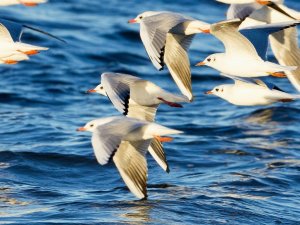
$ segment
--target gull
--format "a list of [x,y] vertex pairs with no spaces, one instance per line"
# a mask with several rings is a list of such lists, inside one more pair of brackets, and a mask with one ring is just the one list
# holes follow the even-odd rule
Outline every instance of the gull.
[[[293,21],[296,19],[300,20],[300,12],[289,8],[287,6],[283,5],[283,1],[278,1],[275,3],[271,3],[263,7],[256,3],[246,4],[240,4],[236,3],[230,5],[227,14],[227,19],[239,18],[244,20],[240,27],[246,27],[258,25],[264,23],[277,23],[282,22]],[[270,45],[275,57],[281,65],[292,66],[298,66],[297,70],[291,71],[286,71],[286,74],[294,87],[300,92],[300,50],[298,42],[297,33],[297,27],[292,27],[275,33],[270,35]],[[224,3],[234,3],[233,0],[229,0],[229,2]]]
[[1,48],[0,56],[1,62],[5,63],[6,64],[15,64],[20,61],[29,59],[25,56],[23,55],[32,55],[36,54],[40,51],[44,50],[48,50],[48,48],[27,44],[20,42],[15,42],[7,29],[4,25],[0,23],[0,50]]
[[0,6],[5,6],[21,4],[25,6],[35,6],[39,4],[47,2],[47,0],[1,0],[0,2]]
[[[183,107],[177,102],[189,102],[188,97],[173,94],[162,89],[158,86],[151,82],[131,75],[111,72],[101,73],[101,83],[96,87],[94,89],[88,90],[89,93],[94,92],[108,97],[119,112],[128,117],[143,120],[150,122],[154,122],[157,109],[160,104],[166,104],[172,107]],[[153,139],[149,148],[149,152],[156,161],[162,168],[164,171],[169,172],[169,168],[162,144],[158,139]]]
[[244,79],[227,75],[224,75],[234,80],[235,84],[225,84],[214,87],[211,91],[207,91],[206,94],[211,94],[219,97],[227,101],[232,104],[242,106],[248,106],[269,105],[278,102],[290,102],[296,99],[300,99],[300,96],[287,93],[282,90],[276,86],[270,83],[264,82],[259,79]]
[[225,53],[218,53],[208,56],[204,61],[197,64],[199,66],[207,65],[223,73],[234,76],[245,77],[255,77],[271,75],[277,77],[285,77],[285,71],[291,71],[298,68],[295,66],[282,66],[265,60],[268,46],[268,37],[270,33],[276,32],[294,26],[300,22],[289,22],[248,27],[238,31],[238,29],[242,21],[238,18],[233,20],[225,21],[217,23],[211,25],[210,33],[223,42],[225,49]]
[[147,199],[147,162],[145,156],[151,140],[155,138],[164,135],[178,134],[183,132],[177,130],[171,129],[157,124],[122,116],[116,116],[114,117],[110,117],[98,119],[89,122],[83,127],[77,129],[77,131],[88,131],[92,132],[92,144],[96,158],[99,164],[104,165],[108,163],[112,158],[122,178],[129,189],[138,199]]
[[209,26],[207,23],[179,14],[173,12],[155,11],[147,11],[128,21],[130,23],[140,23],[140,35],[147,53],[153,64],[157,70],[163,70],[165,65],[167,66],[180,91],[192,101],[193,97],[192,91],[191,78],[190,64],[187,52],[195,34],[205,32]]

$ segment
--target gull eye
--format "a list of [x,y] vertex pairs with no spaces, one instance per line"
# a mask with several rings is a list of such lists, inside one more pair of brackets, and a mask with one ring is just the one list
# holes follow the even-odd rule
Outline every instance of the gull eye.
[[209,58],[206,60],[209,62],[212,60]]
[[216,91],[218,92],[219,90],[217,87]]
[[103,88],[101,85],[100,89],[102,90]]
[[93,127],[94,125],[95,124],[91,124],[90,127]]
[[139,19],[142,19],[143,17],[144,16],[140,16]]

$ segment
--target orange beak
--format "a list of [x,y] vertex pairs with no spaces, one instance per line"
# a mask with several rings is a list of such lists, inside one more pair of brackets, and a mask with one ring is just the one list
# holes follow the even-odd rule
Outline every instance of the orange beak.
[[138,22],[134,19],[131,19],[127,22],[130,23],[135,23]]
[[205,64],[205,62],[200,62],[195,65],[197,66],[204,66]]
[[95,93],[97,91],[93,89],[90,89],[85,92],[87,93]]
[[86,131],[86,128],[82,127],[81,127],[77,129],[75,130],[77,131]]
[[210,95],[214,93],[212,91],[208,91],[206,92],[205,93],[205,94],[209,94]]

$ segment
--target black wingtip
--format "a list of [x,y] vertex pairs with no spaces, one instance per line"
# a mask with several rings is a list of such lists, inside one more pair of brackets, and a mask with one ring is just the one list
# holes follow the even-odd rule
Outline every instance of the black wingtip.
[[64,40],[56,36],[42,30],[31,26],[25,25],[22,26],[25,28],[29,28],[27,29],[33,30],[48,36],[61,42],[65,44],[66,44],[68,43]]

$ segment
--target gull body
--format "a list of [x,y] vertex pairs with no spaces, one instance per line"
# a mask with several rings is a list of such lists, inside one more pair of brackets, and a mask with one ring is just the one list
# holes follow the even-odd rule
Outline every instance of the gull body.
[[190,45],[195,34],[204,32],[209,26],[207,23],[179,14],[171,12],[155,11],[149,11],[138,15],[135,19],[129,20],[129,23],[140,23],[140,35],[145,48],[154,66],[159,70],[164,69],[164,65],[167,66],[173,78],[181,92],[191,101],[193,98],[191,80],[191,75],[189,58],[187,53]]
[[[158,86],[151,82],[131,75],[108,72],[101,75],[101,83],[95,88],[88,92],[95,92],[108,97],[119,112],[128,117],[142,120],[150,122],[154,122],[157,109],[160,104],[167,104],[172,107],[183,107],[177,102],[189,102],[188,98],[182,95],[176,95],[164,90]],[[162,144],[158,139],[153,139],[149,148],[149,152],[159,165],[167,172],[169,172],[169,168]]]
[[107,164],[112,158],[121,176],[131,192],[139,199],[143,199],[147,198],[147,162],[145,156],[151,140],[157,136],[182,133],[180,131],[168,128],[155,123],[151,123],[122,116],[118,117],[110,117],[98,119],[89,122],[83,127],[76,130],[81,131],[88,131],[92,132],[92,144],[97,161],[102,165]]
[[278,102],[290,102],[294,100],[299,98],[299,96],[290,94],[283,91],[274,85],[272,84],[266,83],[261,80],[257,79],[253,80],[246,80],[236,77],[228,76],[236,82],[233,84],[225,84],[217,86],[210,91],[207,92],[207,94],[212,94],[221,98],[227,101],[232,104],[242,106],[250,106],[269,105]]

